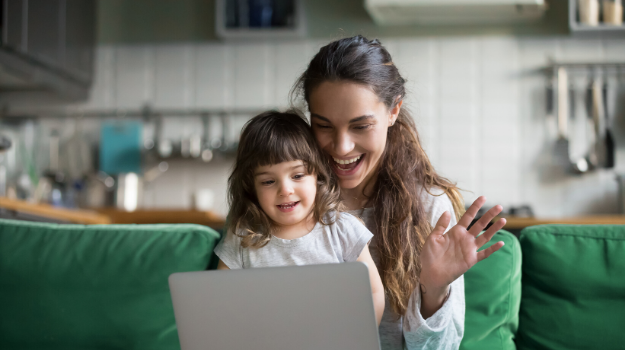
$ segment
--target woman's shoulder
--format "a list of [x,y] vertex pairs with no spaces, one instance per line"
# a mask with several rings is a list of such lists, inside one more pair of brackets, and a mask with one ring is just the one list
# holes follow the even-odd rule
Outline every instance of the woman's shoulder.
[[451,201],[449,197],[442,188],[438,187],[429,187],[431,188],[420,187],[419,193],[420,199],[424,205],[433,206],[448,204],[451,206]]
[[432,226],[434,226],[442,214],[446,211],[450,212],[452,215],[452,221],[455,221],[455,212],[451,200],[444,190],[438,187],[431,187],[428,189],[422,187],[419,192],[420,199],[423,206],[424,211]]

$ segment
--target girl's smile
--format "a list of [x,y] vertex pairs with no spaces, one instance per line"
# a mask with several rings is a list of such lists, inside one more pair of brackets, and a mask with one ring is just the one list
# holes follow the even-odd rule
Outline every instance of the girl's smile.
[[314,204],[317,190],[316,175],[308,174],[305,164],[300,160],[284,162],[272,165],[260,166],[255,170],[255,188],[258,201],[262,209],[277,226],[275,235],[280,238],[291,239],[304,235],[312,229],[313,223],[312,211]]
[[286,213],[286,212],[290,212],[294,210],[295,210],[295,208],[300,202],[301,201],[297,201],[295,202],[289,202],[278,205],[277,206],[279,210]]

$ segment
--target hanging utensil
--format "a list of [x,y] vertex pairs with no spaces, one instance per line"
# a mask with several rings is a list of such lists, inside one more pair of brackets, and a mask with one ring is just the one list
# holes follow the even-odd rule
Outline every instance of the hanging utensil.
[[558,139],[556,142],[554,150],[556,158],[560,160],[568,167],[571,165],[569,154],[569,136],[568,132],[569,106],[569,99],[568,76],[566,69],[563,67],[559,67],[556,72],[557,90],[556,88],[557,94],[556,93],[557,101],[557,115]]
[[603,97],[602,102],[604,105],[605,127],[605,137],[606,157],[604,165],[605,168],[614,168],[615,164],[615,152],[616,146],[612,131],[612,119],[612,111],[611,106],[614,105],[613,100],[613,90],[610,83],[606,81],[603,88]]
[[596,76],[595,77],[592,83],[592,120],[594,121],[595,131],[595,145],[594,149],[596,157],[596,165],[599,167],[605,167],[607,160],[607,154],[605,126],[605,115],[603,99],[603,84],[600,77]]
[[586,87],[585,83],[578,82],[578,84],[571,84],[571,90],[570,95],[571,99],[569,105],[571,118],[569,121],[569,130],[568,134],[569,140],[569,156],[571,163],[571,170],[575,173],[585,173],[594,166],[591,160],[594,157],[591,151],[592,147],[592,139],[594,135],[591,131],[589,136],[589,130],[592,130],[592,126],[586,111]]

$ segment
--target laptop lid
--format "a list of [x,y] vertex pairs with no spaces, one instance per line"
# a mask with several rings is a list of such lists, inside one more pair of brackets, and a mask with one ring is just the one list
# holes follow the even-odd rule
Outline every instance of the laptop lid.
[[367,267],[362,262],[335,264],[192,272],[171,274],[169,281],[175,315],[182,350],[209,349],[255,349],[287,350],[298,349],[380,350],[380,346]]

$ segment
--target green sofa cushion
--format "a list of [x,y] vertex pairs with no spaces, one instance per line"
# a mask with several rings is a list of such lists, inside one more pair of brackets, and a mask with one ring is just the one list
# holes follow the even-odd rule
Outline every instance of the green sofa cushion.
[[545,225],[526,228],[521,232],[520,241],[523,253],[522,298],[517,345],[519,349],[623,349],[625,343],[625,226],[599,225]]
[[465,331],[460,349],[464,350],[483,349],[515,349],[514,338],[518,325],[518,314],[521,297],[521,252],[518,240],[515,236],[501,229],[482,250],[502,240],[505,244],[501,249],[477,264],[465,273],[465,298],[466,302]]
[[218,234],[205,226],[183,224],[173,225],[62,225],[0,220],[0,349],[179,349],[178,338],[168,284],[168,276],[175,272],[203,270],[207,268]]

